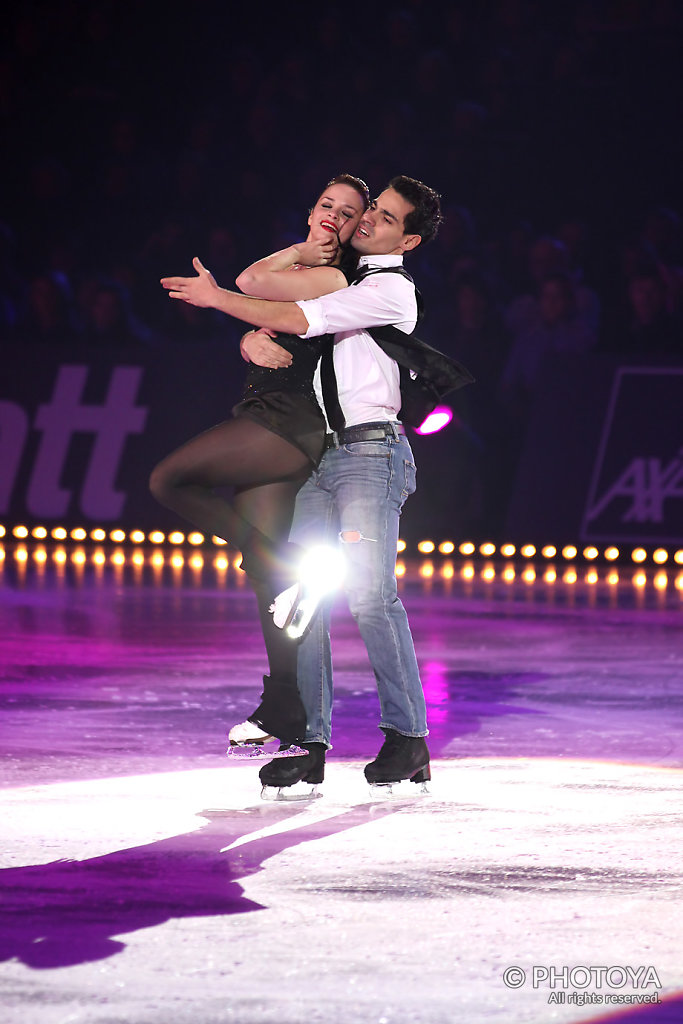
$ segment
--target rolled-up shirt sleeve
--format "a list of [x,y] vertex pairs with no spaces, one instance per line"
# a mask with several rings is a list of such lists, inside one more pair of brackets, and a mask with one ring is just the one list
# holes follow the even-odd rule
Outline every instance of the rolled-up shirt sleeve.
[[297,301],[309,325],[302,338],[311,338],[330,333],[338,333],[391,324],[409,332],[414,328],[416,314],[416,303],[414,286],[406,278],[399,275],[383,274],[381,283],[372,276],[358,284],[315,299]]

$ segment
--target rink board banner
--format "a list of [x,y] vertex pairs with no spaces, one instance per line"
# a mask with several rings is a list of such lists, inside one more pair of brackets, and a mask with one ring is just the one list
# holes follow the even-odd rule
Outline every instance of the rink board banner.
[[557,360],[547,367],[539,388],[508,511],[507,532],[512,538],[549,542],[680,543],[683,539],[683,365],[624,365],[613,358],[593,356],[580,359]]
[[614,540],[664,543],[678,540],[683,535],[683,368],[622,367],[617,371],[609,398],[591,483],[585,506],[581,535],[584,540]]
[[[148,492],[149,473],[159,459],[199,432],[230,416],[232,406],[239,400],[245,373],[236,331],[221,342],[110,352],[68,350],[68,356],[53,347],[27,346],[6,352],[0,386],[0,522],[72,526],[115,525],[140,529],[183,527],[178,517],[159,506]],[[683,366],[621,366],[611,358],[594,356],[556,361],[547,367],[536,401],[508,507],[505,538],[522,541],[681,542],[683,533]],[[419,533],[426,523],[435,535],[449,536],[458,499],[444,484],[444,468],[453,457],[453,439],[444,433],[443,440],[413,437],[419,464],[418,493],[409,505],[404,528]]]
[[26,346],[5,355],[0,394],[0,519],[7,523],[120,524],[130,528],[179,525],[177,518],[160,507],[148,493],[148,475],[157,461],[184,441],[230,415],[231,408],[238,400],[245,369],[235,339],[229,336],[224,344],[168,346],[152,351],[141,349],[98,353],[70,349],[67,358],[56,348]]

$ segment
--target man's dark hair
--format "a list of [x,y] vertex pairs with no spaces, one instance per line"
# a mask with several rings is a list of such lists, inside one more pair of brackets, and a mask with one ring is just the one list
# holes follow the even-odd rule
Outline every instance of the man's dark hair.
[[389,183],[387,187],[395,190],[409,203],[413,206],[413,210],[404,219],[405,234],[419,234],[423,243],[429,242],[436,236],[439,227],[443,220],[440,203],[440,195],[434,190],[422,182],[404,175],[400,175],[393,178]]

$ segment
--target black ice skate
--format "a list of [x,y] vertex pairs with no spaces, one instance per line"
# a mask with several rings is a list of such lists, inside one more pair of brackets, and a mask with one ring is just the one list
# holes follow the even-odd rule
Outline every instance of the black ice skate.
[[264,756],[263,744],[280,740],[281,747],[277,753],[267,755],[274,757],[285,757],[307,754],[298,744],[306,732],[306,714],[296,684],[287,680],[282,681],[274,677],[264,676],[264,687],[259,706],[247,720],[233,727],[228,734],[230,744],[228,755],[234,757],[253,757]]
[[325,764],[326,746],[322,743],[304,743],[305,755],[285,760],[275,760],[263,766],[258,774],[263,786],[261,797],[265,799],[310,799],[319,796],[318,787],[323,781]]
[[421,785],[421,792],[428,792],[427,782],[431,779],[429,750],[424,738],[407,736],[385,727],[385,741],[376,759],[365,767],[364,774],[371,787],[381,787],[385,793],[390,793],[393,785],[405,780]]

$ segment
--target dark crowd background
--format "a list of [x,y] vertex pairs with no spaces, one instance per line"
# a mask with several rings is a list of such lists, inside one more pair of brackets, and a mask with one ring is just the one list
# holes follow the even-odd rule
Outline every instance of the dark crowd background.
[[[64,350],[154,348],[183,345],[214,340],[236,346],[240,326],[218,315],[169,301],[157,283],[164,274],[191,273],[191,256],[198,255],[224,285],[252,260],[304,236],[308,209],[329,177],[343,170],[361,175],[377,193],[394,173],[422,178],[442,194],[446,220],[436,241],[410,258],[409,267],[426,298],[425,338],[465,362],[478,383],[454,397],[453,472],[460,477],[460,528],[498,531],[543,364],[556,354],[618,353],[626,358],[677,355],[683,350],[683,234],[681,222],[681,144],[683,4],[674,0],[634,0],[549,4],[545,0],[390,4],[163,4],[54,0],[20,4],[5,14],[0,56],[0,114],[4,147],[0,217],[0,335],[3,345],[48,344]],[[238,395],[241,364],[235,359],[235,381],[225,382],[226,395]]]

